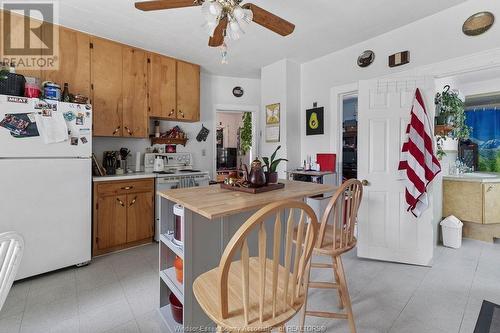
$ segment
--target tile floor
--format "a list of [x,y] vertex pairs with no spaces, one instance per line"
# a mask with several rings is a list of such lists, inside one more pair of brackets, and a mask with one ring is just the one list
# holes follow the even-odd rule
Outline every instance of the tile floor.
[[[344,256],[344,260],[358,332],[425,333],[472,333],[483,298],[500,304],[500,246],[465,239],[460,251],[441,247],[436,248],[435,265],[431,268],[356,259],[354,251]],[[93,332],[168,332],[155,310],[158,300],[157,245],[148,245],[119,253],[97,258],[87,267],[67,269],[15,284],[0,315],[0,333],[29,332]],[[337,301],[335,292],[313,290],[310,294],[310,309],[335,310]],[[308,318],[306,325],[323,326],[326,332],[348,332],[347,322]],[[331,272],[317,269],[313,274],[312,280],[328,280]],[[296,324],[296,318],[290,324]]]

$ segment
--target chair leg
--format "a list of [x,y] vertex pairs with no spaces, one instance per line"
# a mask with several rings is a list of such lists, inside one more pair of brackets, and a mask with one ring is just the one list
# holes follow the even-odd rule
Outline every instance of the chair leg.
[[299,323],[299,332],[304,332],[305,322],[306,313],[307,309],[307,304],[309,288],[309,284],[311,267],[311,260],[310,260],[306,268],[304,284],[305,289],[304,302],[303,306],[301,310],[300,318]]
[[[340,285],[339,274],[338,276],[337,267],[336,261],[334,256],[332,256],[333,266],[334,280],[336,283]],[[337,289],[338,293],[338,306],[340,309],[344,309],[344,305],[342,293],[341,288],[339,288]]]
[[338,274],[340,282],[340,287],[342,290],[343,302],[346,309],[349,324],[351,333],[356,333],[355,323],[352,308],[351,302],[349,294],[343,266],[342,261],[340,256],[336,256],[335,259]]

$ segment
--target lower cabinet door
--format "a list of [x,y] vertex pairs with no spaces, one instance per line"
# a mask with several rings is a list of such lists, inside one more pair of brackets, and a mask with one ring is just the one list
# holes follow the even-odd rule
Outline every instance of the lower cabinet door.
[[484,219],[483,224],[500,224],[500,184],[496,183],[487,183],[483,184],[484,192]]
[[103,250],[126,243],[127,235],[127,196],[125,195],[117,196],[114,195],[110,196],[102,196],[98,198],[98,203],[97,218],[98,222],[97,227],[97,237],[96,244],[98,250]]
[[127,231],[127,242],[133,242],[153,237],[154,205],[153,207],[154,199],[154,192],[144,192],[127,195],[127,208],[128,212]]

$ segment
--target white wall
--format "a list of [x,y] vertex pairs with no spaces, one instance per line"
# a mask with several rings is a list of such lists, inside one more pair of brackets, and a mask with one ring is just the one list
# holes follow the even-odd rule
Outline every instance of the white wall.
[[[301,68],[301,152],[302,158],[309,154],[313,155],[318,152],[336,152],[336,134],[330,132],[330,127],[337,117],[331,115],[330,92],[332,87],[387,75],[486,50],[492,49],[499,46],[500,27],[497,23],[484,35],[472,38],[462,34],[461,29],[463,22],[471,15],[479,11],[488,10],[500,17],[500,1],[482,0],[471,0],[462,4],[420,20],[398,29],[342,50],[303,64]],[[312,107],[313,102],[318,102],[318,106],[325,106],[325,135],[315,136],[305,136],[305,109]],[[411,64],[392,69],[388,67],[388,56],[396,52],[409,50],[411,54]],[[366,68],[357,67],[356,59],[363,51],[368,49],[374,50],[377,58],[372,65]]]
[[[200,122],[192,123],[161,121],[161,130],[164,131],[178,124],[187,134],[189,139],[186,147],[179,145],[177,147],[177,152],[191,152],[193,155],[193,163],[195,168],[209,171],[214,176],[213,163],[214,159],[213,148],[214,143],[212,134],[216,127],[214,105],[218,104],[235,105],[247,105],[256,106],[260,105],[260,79],[254,79],[215,76],[203,73],[201,75],[201,100],[200,105],[201,117]],[[132,152],[139,151],[144,153],[146,148],[150,146],[150,140],[144,139],[116,138],[103,138],[95,137],[93,141],[93,151],[100,161],[102,159],[103,151],[110,150],[117,150],[122,147],[128,147]],[[203,123],[210,131],[206,142],[199,142],[195,139]],[[244,95],[239,98],[233,96],[232,91],[235,86],[241,86],[244,90]],[[134,165],[135,161],[129,160],[129,165]],[[154,129],[151,124],[150,131],[151,133]]]
[[[282,145],[277,157],[282,158],[287,158],[290,162],[279,164],[278,170],[280,179],[285,177],[284,171],[288,168],[292,168],[300,166],[300,126],[299,122],[300,90],[300,65],[287,59],[282,60],[262,68],[261,73],[261,111],[260,124],[262,131],[260,156],[270,156],[279,145]],[[266,105],[280,103],[280,143],[267,143],[265,139],[266,113]]]

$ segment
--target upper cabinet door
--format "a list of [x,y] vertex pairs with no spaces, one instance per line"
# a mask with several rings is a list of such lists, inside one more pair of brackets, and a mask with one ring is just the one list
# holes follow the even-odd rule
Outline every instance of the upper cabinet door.
[[92,37],[91,42],[91,71],[92,93],[93,115],[93,130],[94,136],[122,136],[123,131],[122,124],[122,45],[108,40]]
[[200,117],[200,66],[180,61],[177,61],[177,118],[182,121],[199,121]]
[[59,38],[59,52],[57,64],[58,69],[50,71],[42,71],[43,81],[52,81],[59,84],[63,88],[64,83],[68,83],[70,93],[75,94],[81,94],[85,96],[90,97],[90,42],[90,35],[59,26],[46,25],[43,33],[47,33],[47,29],[51,29],[55,28]]
[[176,61],[177,60],[156,54],[150,54],[149,69],[149,114],[151,117],[165,119],[173,119],[177,118],[176,109]]
[[123,79],[122,83],[123,97],[123,136],[128,137],[148,137],[148,119],[147,74],[147,52],[129,47],[124,47],[122,51],[123,57]]

